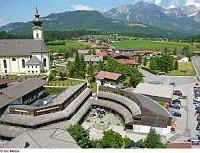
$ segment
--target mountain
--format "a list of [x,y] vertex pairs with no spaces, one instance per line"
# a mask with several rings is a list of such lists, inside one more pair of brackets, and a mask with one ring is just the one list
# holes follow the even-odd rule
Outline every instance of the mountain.
[[[98,29],[106,32],[121,33],[141,34],[145,35],[164,36],[170,36],[175,35],[175,34],[168,31],[162,30],[158,28],[153,28],[155,27],[139,24],[133,24],[126,22],[120,21],[113,19],[111,19],[105,16],[99,12],[97,11],[69,11],[65,12],[56,14],[51,14],[46,17],[41,18],[43,21],[43,28],[47,31],[64,31],[72,29]],[[0,28],[0,31],[5,31],[9,33],[17,35],[21,35],[30,34],[32,31],[33,24],[31,20],[30,22],[25,22],[11,23],[7,25]],[[176,35],[180,35],[182,34],[176,33]]]
[[159,28],[164,30],[176,32],[189,33],[193,34],[200,33],[200,28],[199,30],[200,24],[196,21],[195,21],[193,17],[189,17],[186,13],[186,10],[189,12],[190,9],[187,10],[187,9],[184,10],[176,8],[172,8],[166,9],[154,4],[147,3],[147,2],[142,1],[140,2],[139,2],[134,5],[127,5],[114,8],[104,13],[104,15],[110,18],[114,19],[131,23],[139,23]]

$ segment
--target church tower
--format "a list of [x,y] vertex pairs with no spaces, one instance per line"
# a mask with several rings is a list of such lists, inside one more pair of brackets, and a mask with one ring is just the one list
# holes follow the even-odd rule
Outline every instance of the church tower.
[[41,26],[42,24],[42,20],[40,19],[40,15],[38,11],[37,7],[36,5],[36,10],[35,17],[33,21],[34,26],[33,29],[33,38],[36,40],[44,40],[43,29]]

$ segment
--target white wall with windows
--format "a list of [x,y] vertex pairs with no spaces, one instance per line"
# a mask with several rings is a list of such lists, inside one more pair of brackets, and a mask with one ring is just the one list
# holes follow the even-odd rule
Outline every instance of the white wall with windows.
[[35,75],[36,74],[40,74],[41,72],[41,65],[27,65],[26,68],[26,73],[29,74]]

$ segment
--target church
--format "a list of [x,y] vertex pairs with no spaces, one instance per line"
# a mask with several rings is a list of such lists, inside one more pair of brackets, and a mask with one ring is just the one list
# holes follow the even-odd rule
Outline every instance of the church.
[[42,21],[39,14],[37,7],[36,6],[36,11],[34,20],[33,21],[34,26],[33,29],[33,39],[16,39],[0,40],[0,74],[2,75],[6,75],[19,74],[36,75],[50,70],[50,55],[48,52],[47,47],[44,41],[44,37],[42,25]]

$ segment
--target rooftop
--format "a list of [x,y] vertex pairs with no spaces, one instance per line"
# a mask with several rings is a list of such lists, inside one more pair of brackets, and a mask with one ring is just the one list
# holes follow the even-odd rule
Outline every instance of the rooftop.
[[9,104],[15,100],[25,95],[38,88],[42,86],[47,82],[43,80],[38,78],[30,78],[32,79],[28,79],[11,86],[1,91],[3,92],[0,95],[0,107],[3,107]]
[[96,79],[100,79],[100,80],[104,79],[117,80],[122,76],[122,74],[109,72],[105,71],[100,71],[98,75],[97,74]]
[[121,64],[130,65],[139,65],[139,63],[137,63],[137,62],[133,60],[124,59],[120,59],[117,61]]
[[161,84],[157,85],[148,83],[140,83],[136,88],[134,91],[134,93],[137,93],[145,95],[152,96],[167,98],[171,99],[173,95],[173,86],[169,85],[159,85]]
[[47,52],[47,48],[44,41],[40,40],[26,39],[10,39],[8,40],[0,40],[0,56],[28,56],[32,55],[33,52]]
[[33,56],[30,60],[26,62],[26,65],[38,65],[42,64],[42,61],[40,60],[35,56]]
[[88,62],[92,61],[93,62],[97,62],[103,60],[103,57],[100,57],[96,55],[85,55],[84,58],[85,61]]

